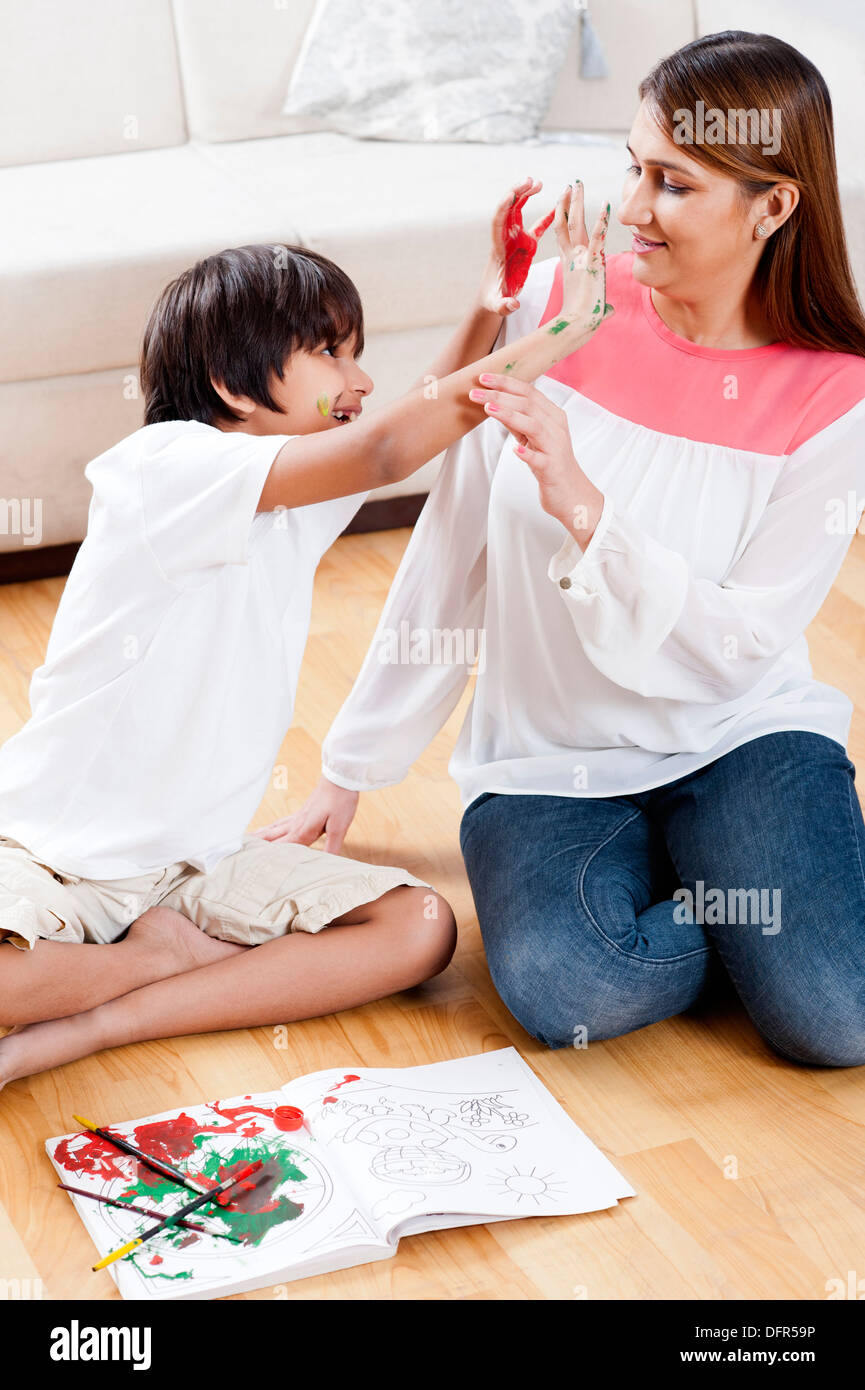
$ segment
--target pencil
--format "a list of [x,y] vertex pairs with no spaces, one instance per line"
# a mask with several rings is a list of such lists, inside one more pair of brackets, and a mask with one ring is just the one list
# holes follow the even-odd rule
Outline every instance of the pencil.
[[237,1175],[210,1189],[172,1215],[165,1218],[143,1232],[140,1236],[107,1255],[92,1267],[94,1272],[102,1269],[129,1253],[151,1237],[170,1226],[176,1225],[179,1220],[209,1201],[214,1199],[245,1179],[264,1166],[261,1159],[246,1166]]
[[146,1154],[127,1140],[95,1125],[81,1116],[73,1114],[73,1118],[86,1129],[98,1135],[112,1145],[136,1158],[147,1167],[198,1194],[213,1190],[171,1165]]
[[[162,1215],[157,1209],[115,1200],[105,1195],[63,1183],[57,1183],[58,1188],[77,1195],[89,1198],[121,1210],[130,1211],[145,1216],[158,1218]],[[238,1238],[224,1232],[213,1230],[200,1223],[181,1219],[175,1224],[189,1230],[214,1237],[220,1237],[237,1242]]]

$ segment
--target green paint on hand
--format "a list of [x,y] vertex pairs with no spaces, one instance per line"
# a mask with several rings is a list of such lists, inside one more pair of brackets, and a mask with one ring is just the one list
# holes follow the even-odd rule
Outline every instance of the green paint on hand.
[[504,370],[509,371],[514,368],[518,364],[515,362],[511,362],[506,364]]
[[319,396],[317,403],[317,407],[321,415],[325,417],[329,416],[330,405],[328,396],[325,393]]
[[563,319],[557,323],[550,326],[548,332],[552,334],[557,334],[559,333],[568,327],[568,320]]

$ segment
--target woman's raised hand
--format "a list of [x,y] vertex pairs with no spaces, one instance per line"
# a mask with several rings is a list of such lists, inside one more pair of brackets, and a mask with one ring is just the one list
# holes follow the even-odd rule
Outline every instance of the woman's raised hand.
[[524,285],[540,239],[553,221],[555,210],[542,219],[529,231],[522,226],[522,214],[526,201],[542,188],[542,182],[527,178],[521,183],[513,186],[496,210],[492,224],[492,246],[489,260],[481,283],[480,300],[482,306],[504,317],[519,308],[518,296]]
[[563,266],[563,290],[562,317],[583,324],[589,337],[605,319],[612,316],[614,309],[605,299],[605,240],[610,218],[610,204],[599,214],[590,239],[585,226],[583,184],[579,181],[566,188],[556,207],[554,227]]

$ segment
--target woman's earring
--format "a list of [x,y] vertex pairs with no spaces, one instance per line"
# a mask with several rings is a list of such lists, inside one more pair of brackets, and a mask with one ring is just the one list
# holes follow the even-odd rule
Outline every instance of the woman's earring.
[[764,237],[768,236],[769,234],[766,228],[759,223],[755,228],[755,234],[759,236]]

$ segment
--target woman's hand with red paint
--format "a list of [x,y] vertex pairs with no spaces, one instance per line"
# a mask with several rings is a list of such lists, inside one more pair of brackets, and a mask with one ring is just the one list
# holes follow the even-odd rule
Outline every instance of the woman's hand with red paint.
[[610,216],[610,203],[599,214],[590,239],[585,226],[583,184],[579,181],[566,188],[556,207],[554,228],[563,265],[563,288],[562,317],[585,325],[587,339],[603,322],[616,311],[605,299],[605,242]]
[[496,209],[492,224],[492,250],[482,281],[479,298],[482,306],[504,317],[519,308],[518,295],[524,285],[540,239],[553,221],[555,210],[539,221],[530,232],[524,229],[522,223],[522,214],[526,201],[541,189],[542,183],[527,177],[523,182],[513,187]]
[[516,441],[515,451],[528,465],[537,480],[541,505],[546,512],[560,521],[583,548],[587,545],[601,516],[605,496],[591,483],[574,456],[567,415],[535,386],[504,374],[484,374],[480,377],[481,387],[472,391],[472,399],[483,402],[490,417],[502,423]]
[[299,810],[289,816],[252,832],[265,840],[294,842],[310,846],[326,832],[325,852],[338,854],[357,808],[359,793],[338,786],[322,775],[316,787]]

